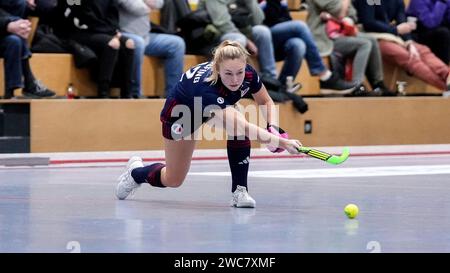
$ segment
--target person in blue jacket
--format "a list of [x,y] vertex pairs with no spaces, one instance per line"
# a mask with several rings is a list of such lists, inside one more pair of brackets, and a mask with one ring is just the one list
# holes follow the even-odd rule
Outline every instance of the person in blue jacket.
[[411,0],[407,10],[407,16],[417,17],[417,28],[413,33],[413,39],[422,44],[424,44],[430,47],[431,51],[445,63],[450,65],[450,1],[444,0]]

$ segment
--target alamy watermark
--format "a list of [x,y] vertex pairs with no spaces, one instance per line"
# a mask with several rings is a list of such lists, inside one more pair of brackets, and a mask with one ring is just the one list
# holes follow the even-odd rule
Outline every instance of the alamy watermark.
[[[183,104],[177,105],[172,109],[170,114],[171,120],[170,129],[172,138],[176,140],[182,139],[187,140],[222,140],[226,139],[226,135],[231,136],[245,136],[251,140],[257,140],[266,143],[270,142],[270,136],[258,134],[259,127],[266,128],[267,124],[265,115],[271,115],[271,123],[279,124],[279,106],[274,105],[270,107],[263,105],[258,106],[253,104],[245,106],[238,104],[233,108],[237,111],[229,111],[226,116],[223,110],[217,105],[210,105],[204,106],[202,97],[195,97],[192,108]],[[219,97],[217,100],[219,104],[224,103],[223,98]],[[204,120],[207,120],[206,126],[202,126]],[[269,143],[275,146],[277,143]]]
[[366,246],[366,249],[370,251],[370,253],[381,253],[381,244],[377,241],[369,241]]
[[69,241],[66,245],[66,249],[70,251],[70,253],[81,253],[81,244],[77,241]]

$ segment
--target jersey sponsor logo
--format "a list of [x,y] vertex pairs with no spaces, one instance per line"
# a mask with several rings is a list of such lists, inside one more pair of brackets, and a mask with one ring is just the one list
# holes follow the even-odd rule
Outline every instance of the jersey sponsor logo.
[[185,72],[186,78],[189,79],[193,78],[195,74],[201,67],[199,64],[198,66],[196,66]]
[[178,124],[179,123],[175,123],[171,126],[171,130],[174,134],[178,135],[182,134],[183,130],[183,129],[182,125]]
[[242,90],[241,88],[241,97],[242,97],[248,92],[250,88],[248,87]]
[[225,102],[224,98],[220,97],[217,98],[217,103],[222,104]]
[[194,78],[193,81],[193,83],[198,83],[200,80],[203,74],[204,74],[209,71],[210,67],[211,69],[211,64],[206,62],[193,67],[187,71],[186,71],[184,75],[185,75],[187,79],[191,79]]

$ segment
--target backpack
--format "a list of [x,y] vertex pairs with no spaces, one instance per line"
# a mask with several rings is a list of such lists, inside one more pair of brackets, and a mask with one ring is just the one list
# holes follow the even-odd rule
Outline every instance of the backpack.
[[251,12],[248,8],[245,2],[246,1],[239,0],[234,3],[228,4],[228,11],[231,17],[231,19],[234,24],[239,30],[239,31],[245,35],[250,38],[252,34],[252,23],[253,17]]
[[186,46],[186,54],[203,55],[210,55],[213,49],[219,42],[220,35],[212,35],[215,33],[213,25],[207,10],[203,9],[193,11],[177,21],[177,25],[180,29],[179,35],[185,40]]
[[33,41],[31,49],[32,52],[41,53],[68,53],[68,51],[64,45],[64,42],[58,37],[54,34],[52,29],[49,25],[40,24],[37,28]]
[[228,11],[230,15],[233,22],[238,29],[247,28],[247,27],[252,25],[252,15],[250,11],[247,7],[244,1],[238,1],[237,2],[229,4],[228,7]]
[[287,5],[283,4],[281,0],[267,0],[265,4],[262,9],[263,9],[265,16],[264,24],[270,27],[274,25],[282,22],[291,21],[292,19],[289,12]]
[[81,44],[74,40],[68,40],[67,39],[66,44],[71,54],[72,53],[74,57],[75,67],[80,68],[91,67],[97,60],[97,56],[95,52],[90,48],[86,46]]

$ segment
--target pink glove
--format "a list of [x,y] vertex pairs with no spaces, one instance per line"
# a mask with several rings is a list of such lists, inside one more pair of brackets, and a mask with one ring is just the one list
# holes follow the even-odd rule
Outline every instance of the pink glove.
[[[273,134],[282,138],[286,138],[287,139],[289,137],[287,133],[282,129],[274,125],[270,125],[268,124],[267,128],[268,132],[269,132]],[[272,152],[273,153],[280,153],[284,151],[284,149],[272,146],[267,145],[268,150]]]

